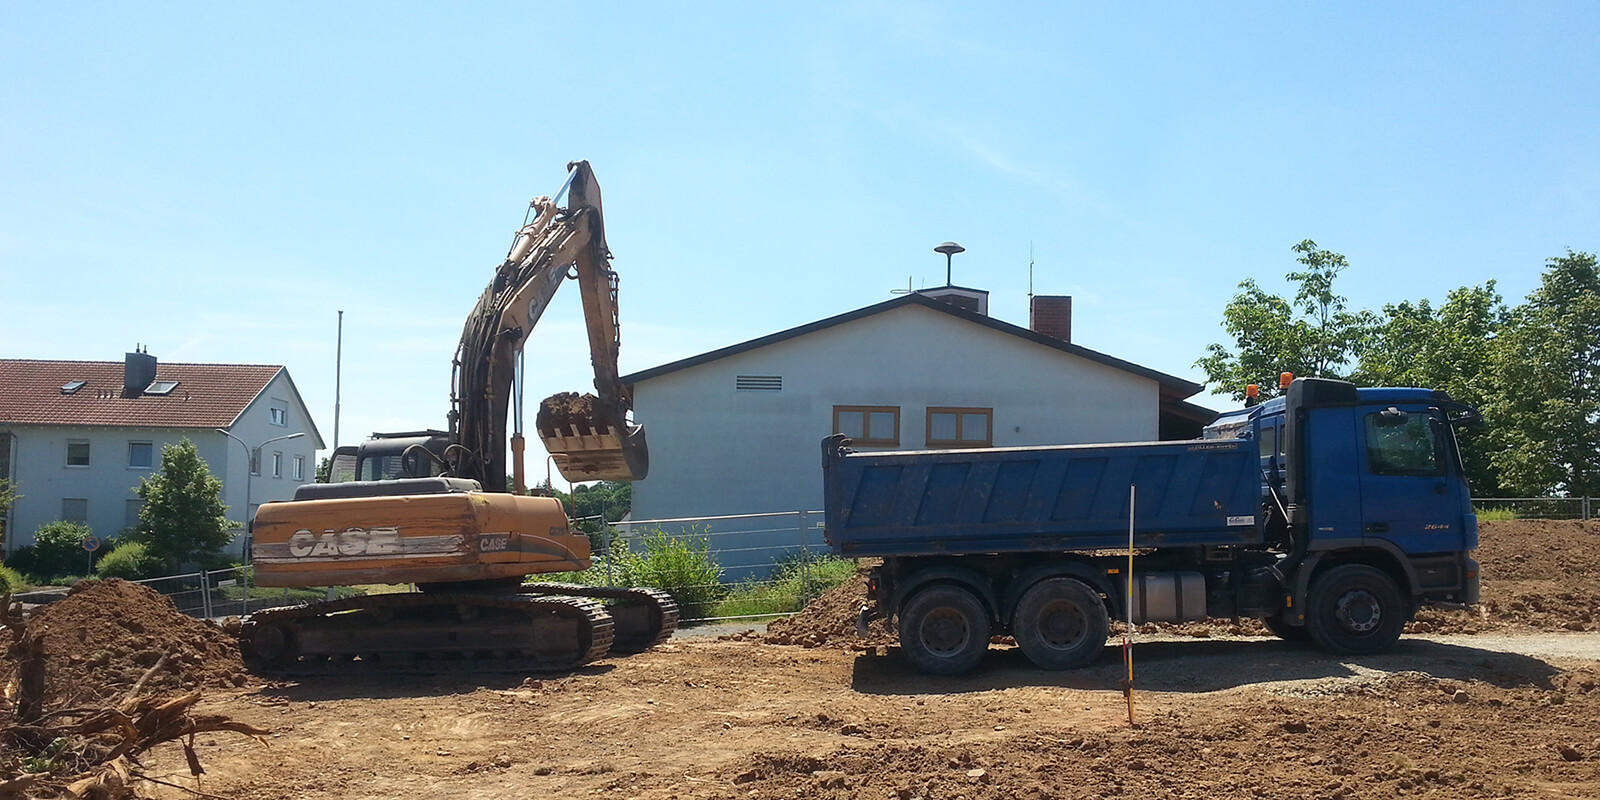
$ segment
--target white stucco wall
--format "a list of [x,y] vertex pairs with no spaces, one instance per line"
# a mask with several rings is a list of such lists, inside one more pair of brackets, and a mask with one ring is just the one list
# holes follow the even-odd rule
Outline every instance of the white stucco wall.
[[[127,500],[136,500],[139,481],[159,471],[161,447],[179,442],[186,435],[199,446],[200,455],[209,461],[222,455],[220,447],[209,453],[205,443],[208,438],[223,438],[213,432],[163,428],[87,428],[44,426],[11,426],[14,453],[13,478],[20,498],[12,509],[8,548],[13,549],[33,543],[33,532],[44,524],[61,519],[63,498],[87,499],[88,525],[101,540],[117,536],[126,526]],[[129,442],[152,442],[151,468],[129,467]],[[88,441],[91,459],[88,466],[67,466],[67,442]]]
[[[994,446],[1152,440],[1158,437],[1159,387],[1151,380],[924,307],[907,305],[747,352],[648,379],[635,385],[635,418],[646,426],[651,456],[650,477],[634,486],[633,517],[639,519],[821,509],[820,441],[831,433],[833,405],[900,406],[900,449],[924,448],[925,411],[929,406],[992,407]],[[782,392],[735,392],[738,375],[778,375],[783,379]]]
[[[246,479],[249,483],[251,508],[269,500],[291,498],[297,485],[314,480],[317,439],[306,411],[297,400],[286,373],[280,373],[246,410],[231,431],[251,446],[288,433],[305,432],[300,438],[273,443],[263,448],[260,475],[247,477],[246,448],[213,429],[43,426],[11,425],[5,428],[12,436],[12,478],[21,497],[13,507],[7,533],[6,552],[31,544],[34,530],[61,517],[63,498],[87,499],[88,525],[101,540],[117,536],[127,525],[127,501],[136,499],[140,479],[159,472],[162,448],[188,437],[212,473],[224,482],[223,500],[229,507],[227,517],[242,523],[245,519]],[[89,466],[66,466],[68,441],[87,441],[91,445]],[[152,442],[151,467],[145,468],[129,466],[129,442]],[[280,402],[289,412],[284,426],[272,425],[270,407]],[[270,471],[274,451],[283,453],[283,474],[275,479]],[[305,466],[302,481],[293,479],[293,456],[302,456]],[[239,552],[243,544],[242,532],[226,552]]]
[[[225,460],[207,459],[214,474],[224,482],[223,499],[228,506],[227,518],[241,523],[240,535],[235,538],[234,549],[243,547],[243,527],[261,504],[269,501],[290,499],[298,485],[311,482],[315,479],[317,442],[308,410],[299,402],[286,371],[279,373],[244,411],[229,431],[251,447],[261,447],[259,474],[249,476],[246,446],[213,431],[206,431],[209,437],[220,441],[227,447]],[[285,409],[287,413],[283,426],[272,424],[271,409],[275,406]],[[282,474],[273,475],[273,453],[282,454]],[[299,479],[294,477],[294,459],[297,455],[303,459],[304,470]],[[293,433],[305,433],[303,437],[267,442]]]

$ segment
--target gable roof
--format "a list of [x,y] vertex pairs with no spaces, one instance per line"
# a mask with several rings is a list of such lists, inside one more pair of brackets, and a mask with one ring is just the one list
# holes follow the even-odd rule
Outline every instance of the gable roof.
[[[285,371],[283,366],[185,363],[159,363],[155,381],[177,381],[177,385],[169,394],[123,398],[124,362],[0,359],[0,423],[35,425],[80,426],[208,428],[229,427],[274,378]],[[63,385],[82,380],[83,385],[71,394],[63,393]]]
[[1180,400],[1201,392],[1203,385],[1164,373],[1022,327],[963,309],[946,302],[916,293],[910,293],[900,297],[825,319],[624,376],[620,380],[630,385],[671,373],[795,338],[850,322],[910,305],[920,306],[1069,354],[1131,373],[1158,382],[1163,400]]

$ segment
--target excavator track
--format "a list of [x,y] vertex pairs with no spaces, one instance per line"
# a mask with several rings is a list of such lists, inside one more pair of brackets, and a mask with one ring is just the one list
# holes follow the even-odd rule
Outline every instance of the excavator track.
[[676,602],[668,593],[655,589],[638,587],[628,588],[599,587],[559,583],[532,583],[523,585],[520,591],[524,594],[540,596],[567,596],[613,601],[606,606],[614,619],[614,638],[610,651],[621,654],[642,652],[669,639],[675,632],[679,621],[680,611]]
[[257,612],[246,620],[240,632],[242,652],[252,670],[271,675],[365,675],[500,672],[556,672],[572,670],[602,657],[613,647],[614,621],[604,605],[594,598],[537,594],[400,593],[356,597]]

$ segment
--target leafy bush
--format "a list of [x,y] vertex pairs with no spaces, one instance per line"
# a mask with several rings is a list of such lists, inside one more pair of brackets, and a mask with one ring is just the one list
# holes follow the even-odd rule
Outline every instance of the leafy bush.
[[164,565],[162,560],[150,555],[145,544],[139,542],[123,541],[101,559],[96,566],[96,574],[102,578],[120,578],[128,580],[138,580],[161,576]]
[[84,539],[93,534],[87,526],[75,522],[56,521],[45,524],[34,532],[34,544],[15,550],[7,563],[14,568],[40,576],[53,577],[83,573],[89,559],[89,553],[84,550],[82,544]]
[[707,617],[715,605],[727,596],[728,588],[719,581],[723,570],[710,555],[707,539],[693,528],[687,536],[675,537],[657,529],[639,537],[642,552],[622,552],[622,541],[614,545],[614,573],[619,584],[657,588],[669,593],[677,602],[684,620]]
[[0,564],[0,593],[25,591],[30,588],[28,583],[16,569]]

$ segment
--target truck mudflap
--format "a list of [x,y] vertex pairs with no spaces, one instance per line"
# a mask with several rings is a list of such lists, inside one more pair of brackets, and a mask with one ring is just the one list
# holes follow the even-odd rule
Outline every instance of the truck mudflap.
[[1479,604],[1481,597],[1481,569],[1479,563],[1470,558],[1465,558],[1464,603],[1471,605]]
[[877,620],[886,618],[885,614],[881,613],[877,607],[871,604],[863,604],[858,613],[856,621],[856,630],[857,636],[864,639],[868,637],[870,623]]

